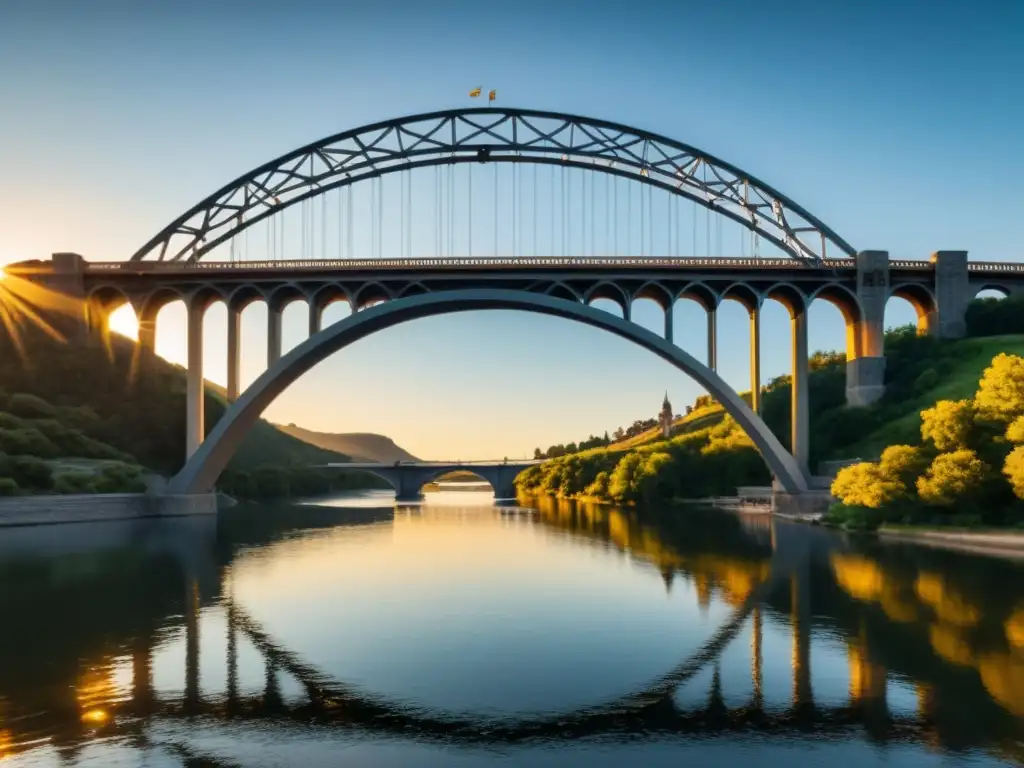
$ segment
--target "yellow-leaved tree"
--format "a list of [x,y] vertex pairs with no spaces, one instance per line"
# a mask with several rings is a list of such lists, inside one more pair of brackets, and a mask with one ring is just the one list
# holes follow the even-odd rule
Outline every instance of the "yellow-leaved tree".
[[979,416],[990,421],[1009,423],[1024,414],[1024,357],[1002,353],[994,357],[991,364],[983,373],[975,399],[975,408]]
[[878,464],[863,462],[842,468],[837,474],[831,486],[831,494],[847,506],[857,506],[877,509],[905,495],[906,487],[898,480],[887,476]]
[[925,474],[917,479],[917,489],[919,497],[927,503],[939,506],[949,506],[968,499],[980,491],[991,474],[990,468],[978,458],[974,451],[967,449],[960,449],[950,452],[941,454],[936,457]]
[[932,442],[938,451],[950,451],[968,447],[971,433],[974,426],[975,412],[974,404],[969,400],[940,400],[932,407],[921,411],[921,431],[922,439]]

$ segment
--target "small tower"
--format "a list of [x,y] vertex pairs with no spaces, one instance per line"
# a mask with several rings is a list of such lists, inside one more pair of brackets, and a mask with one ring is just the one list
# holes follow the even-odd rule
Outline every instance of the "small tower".
[[667,391],[666,391],[661,411],[659,417],[659,422],[663,437],[666,439],[670,437],[673,419],[673,413],[671,405],[667,396]]

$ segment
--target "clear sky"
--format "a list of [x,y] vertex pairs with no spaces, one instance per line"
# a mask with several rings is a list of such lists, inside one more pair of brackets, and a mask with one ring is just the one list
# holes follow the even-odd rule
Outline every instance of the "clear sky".
[[[513,4],[430,1],[145,4],[40,0],[0,5],[0,263],[71,249],[95,260],[124,259],[175,216],[230,179],[303,143],[375,120],[471,104],[466,92],[476,85],[497,89],[500,104],[585,114],[659,132],[714,153],[770,183],[813,212],[859,249],[887,249],[896,258],[925,258],[938,249],[967,249],[974,259],[1021,260],[1024,160],[1024,5],[1015,0],[970,2],[685,2],[523,1]],[[678,412],[699,392],[683,375],[626,342],[565,322],[510,312],[433,318],[383,332],[324,362],[272,405],[267,417],[326,431],[374,431],[388,435],[417,455],[436,458],[513,456],[655,415],[666,388]],[[729,302],[720,313],[721,372],[740,389],[747,385],[746,320],[740,307]],[[764,380],[788,368],[788,330],[784,309],[770,304],[765,313]],[[254,304],[243,317],[243,379],[255,378],[265,355],[265,307]],[[702,313],[688,301],[676,310],[675,341],[702,358],[705,337]],[[206,337],[207,378],[224,381],[224,309],[216,305],[209,314]],[[811,348],[842,348],[839,311],[816,303],[811,310]],[[158,350],[174,361],[184,360],[181,306],[169,306],[158,319]],[[305,308],[293,304],[285,315],[285,342],[291,346],[305,335]],[[640,323],[661,331],[661,313],[641,303],[633,313]],[[893,299],[889,323],[909,322],[912,310]]]

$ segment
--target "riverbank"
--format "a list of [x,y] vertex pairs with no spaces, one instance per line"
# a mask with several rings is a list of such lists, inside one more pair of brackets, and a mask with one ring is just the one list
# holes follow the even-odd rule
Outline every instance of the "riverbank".
[[879,538],[895,541],[902,541],[955,550],[973,554],[991,555],[1024,560],[1024,531],[1015,529],[975,529],[893,525],[880,527],[875,533]]
[[125,493],[121,494],[88,494],[52,496],[31,496],[0,499],[0,527],[30,526],[202,515],[215,515],[218,508],[218,501],[224,497],[214,494],[183,496],[161,496],[145,494]]

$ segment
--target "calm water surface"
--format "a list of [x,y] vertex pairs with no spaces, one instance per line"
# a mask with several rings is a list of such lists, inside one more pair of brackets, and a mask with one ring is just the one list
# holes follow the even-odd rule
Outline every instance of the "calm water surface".
[[753,760],[764,766],[1006,765],[1024,760],[1024,564],[909,546],[851,541],[815,528],[686,507],[639,514],[617,509],[541,501],[532,508],[496,508],[487,493],[431,493],[423,506],[395,509],[388,495],[347,496],[316,505],[237,508],[218,519],[6,529],[0,536],[0,761],[5,766],[622,766],[730,766]]

